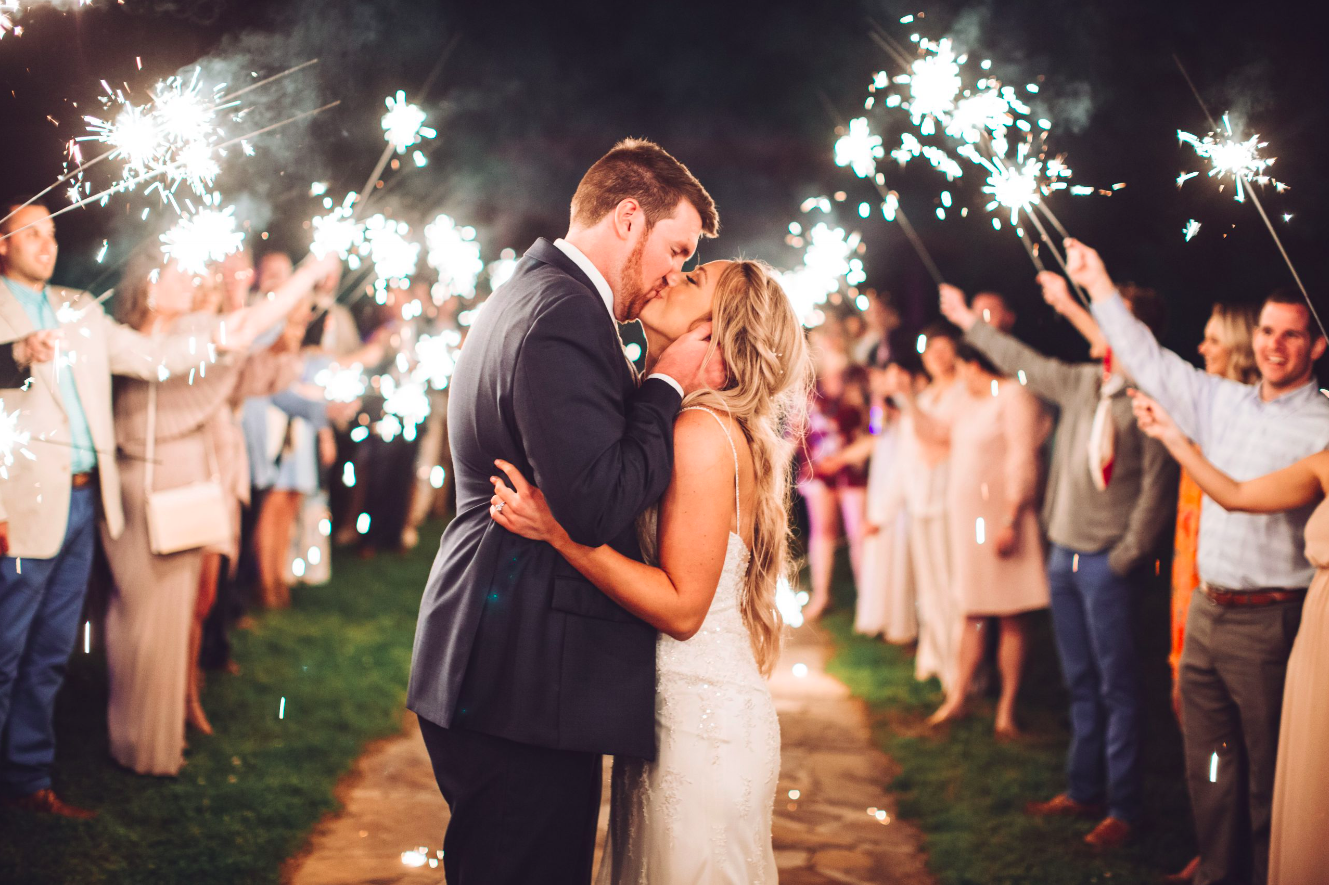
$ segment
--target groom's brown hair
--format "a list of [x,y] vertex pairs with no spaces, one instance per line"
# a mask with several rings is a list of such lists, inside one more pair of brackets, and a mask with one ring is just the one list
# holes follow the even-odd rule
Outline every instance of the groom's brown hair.
[[713,237],[718,234],[719,218],[713,199],[684,165],[655,143],[642,139],[627,138],[619,142],[587,171],[578,186],[571,201],[571,220],[574,225],[591,228],[625,199],[633,199],[643,208],[648,231],[661,219],[671,217],[682,200],[687,200],[699,213],[703,235]]

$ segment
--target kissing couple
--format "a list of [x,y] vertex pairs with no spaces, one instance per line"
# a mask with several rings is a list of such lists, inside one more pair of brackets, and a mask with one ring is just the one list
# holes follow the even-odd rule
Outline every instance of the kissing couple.
[[[683,273],[702,236],[715,237],[720,222],[712,197],[680,162],[651,141],[623,140],[588,170],[572,198],[569,232],[553,242],[538,239],[475,319],[451,377],[448,425],[457,495],[457,514],[444,532],[420,606],[407,704],[418,716],[440,790],[451,809],[442,858],[449,885],[591,882],[604,753],[614,755],[609,836],[597,883],[776,883],[770,824],[780,763],[779,725],[765,679],[777,657],[783,625],[775,604],[777,581],[789,575],[789,465],[813,376],[801,323],[770,267],[751,260],[714,261]],[[617,324],[641,321],[648,345],[644,379],[625,355]]]

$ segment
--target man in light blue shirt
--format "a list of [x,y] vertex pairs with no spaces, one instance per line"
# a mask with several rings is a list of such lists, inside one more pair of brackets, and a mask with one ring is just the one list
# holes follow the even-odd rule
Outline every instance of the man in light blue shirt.
[[[1265,883],[1267,876],[1271,805],[1286,662],[1300,622],[1302,603],[1314,570],[1304,556],[1304,531],[1310,507],[1272,514],[1228,513],[1207,497],[1202,504],[1197,562],[1201,581],[1188,615],[1179,675],[1187,771],[1201,860],[1194,883]],[[1277,292],[1265,300],[1251,343],[1262,382],[1250,386],[1206,373],[1161,346],[1128,311],[1096,251],[1068,239],[1067,258],[1072,278],[1090,292],[1094,315],[1113,350],[1141,388],[1172,414],[1178,425],[1218,468],[1240,481],[1279,470],[1329,446],[1329,401],[1319,391],[1312,365],[1326,350],[1326,341],[1301,298]]]

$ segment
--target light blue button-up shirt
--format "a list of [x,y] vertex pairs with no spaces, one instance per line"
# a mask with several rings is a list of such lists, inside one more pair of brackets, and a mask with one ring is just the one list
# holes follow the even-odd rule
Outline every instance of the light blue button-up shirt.
[[[1246,385],[1207,373],[1158,345],[1149,329],[1131,314],[1125,302],[1119,297],[1093,304],[1093,312],[1116,356],[1144,392],[1157,400],[1214,465],[1237,481],[1249,480],[1286,467],[1329,446],[1329,399],[1322,395],[1314,378],[1306,385],[1266,403],[1260,396],[1260,384]],[[1207,496],[1203,499],[1197,556],[1200,578],[1217,586],[1237,590],[1307,587],[1315,573],[1304,554],[1304,530],[1313,506],[1269,514],[1227,512]]]
[[[97,456],[89,425],[80,399],[72,372],[67,368],[56,368],[62,403],[69,422],[71,451],[71,472],[77,474],[91,471],[97,466]],[[56,329],[59,325],[45,289],[38,292],[4,276],[4,283],[23,308],[36,330]]]

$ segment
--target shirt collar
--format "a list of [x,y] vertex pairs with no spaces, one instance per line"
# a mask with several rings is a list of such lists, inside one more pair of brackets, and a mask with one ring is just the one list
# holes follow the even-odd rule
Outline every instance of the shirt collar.
[[604,303],[611,317],[617,322],[614,310],[614,296],[611,287],[601,272],[580,249],[562,238],[554,240],[554,245],[570,258],[590,279]]
[[1306,384],[1267,402],[1262,396],[1262,381],[1249,385],[1251,394],[1259,406],[1263,408],[1287,408],[1296,409],[1301,407],[1316,397],[1325,396],[1320,391],[1318,381],[1313,374]]
[[6,276],[2,276],[3,281],[12,294],[18,297],[36,301],[46,299],[46,287],[40,290],[35,290]]

